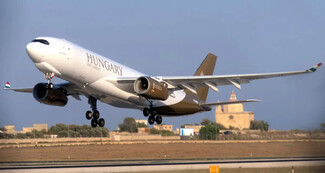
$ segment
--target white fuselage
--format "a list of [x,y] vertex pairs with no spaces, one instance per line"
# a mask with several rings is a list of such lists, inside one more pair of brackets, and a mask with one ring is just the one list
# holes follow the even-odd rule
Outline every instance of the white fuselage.
[[[150,104],[148,100],[134,93],[134,88],[129,85],[124,85],[117,82],[117,77],[135,77],[146,76],[146,75],[93,52],[66,40],[50,37],[39,37],[39,38],[48,40],[50,44],[48,45],[36,42],[32,42],[27,45],[26,48],[29,55],[39,70],[44,73],[51,72],[55,73],[55,76],[63,79],[75,84],[80,87],[81,94],[90,95],[105,103],[118,107],[129,108],[142,109],[149,106]],[[153,100],[153,104],[155,107],[171,105],[179,103],[185,98],[186,94],[182,89],[178,91],[174,91],[168,99],[164,101],[157,100]]]

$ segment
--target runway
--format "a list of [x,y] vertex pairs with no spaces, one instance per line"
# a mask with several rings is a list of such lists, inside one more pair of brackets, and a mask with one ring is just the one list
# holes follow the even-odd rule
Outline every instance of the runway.
[[189,170],[197,170],[208,169],[210,165],[218,165],[222,168],[260,168],[281,167],[316,166],[325,166],[325,156],[320,158],[278,158],[240,159],[218,160],[143,160],[141,161],[137,160],[107,161],[103,160],[87,161],[73,161],[63,162],[59,161],[47,162],[4,162],[0,163],[0,172],[10,172],[14,173],[27,172],[37,173],[44,172],[68,172],[72,173],[77,172],[139,172],[162,171]]

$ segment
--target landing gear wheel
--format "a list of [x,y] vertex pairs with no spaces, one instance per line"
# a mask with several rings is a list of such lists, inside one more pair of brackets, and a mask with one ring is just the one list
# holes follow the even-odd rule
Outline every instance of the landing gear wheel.
[[156,116],[157,115],[157,111],[155,110],[151,110],[151,114],[152,116]]
[[151,115],[148,117],[148,122],[150,125],[154,124],[155,120],[155,117]]
[[144,108],[143,110],[143,114],[146,118],[147,117],[150,115],[150,110],[148,108]]
[[162,117],[159,115],[157,115],[155,119],[155,120],[157,124],[161,124],[162,122]]
[[100,115],[99,111],[97,109],[97,99],[91,96],[90,97],[89,95],[88,102],[90,105],[93,112],[89,111],[86,112],[86,117],[88,120],[91,119],[91,126],[95,128],[96,127],[99,125],[100,127],[104,127],[105,123],[105,120],[102,118],[99,119]]
[[86,114],[86,119],[90,120],[93,116],[91,115],[93,115],[91,111],[87,111]]
[[104,127],[105,125],[105,120],[102,118],[101,117],[98,121],[98,125],[101,127]]
[[98,110],[94,110],[93,113],[93,118],[97,120],[100,116],[100,114]]
[[98,124],[97,119],[92,119],[91,121],[91,125],[93,128],[97,127]]
[[53,83],[49,83],[46,85],[46,89],[53,89],[54,88],[54,84]]

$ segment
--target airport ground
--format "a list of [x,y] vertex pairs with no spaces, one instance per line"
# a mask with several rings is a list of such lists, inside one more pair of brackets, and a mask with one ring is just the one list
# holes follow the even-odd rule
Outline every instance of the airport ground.
[[[236,168],[234,169],[230,168],[222,169],[221,167],[220,172],[223,173],[288,173],[292,172],[292,167],[281,167],[279,168]],[[324,167],[318,166],[314,166],[316,167],[294,167],[294,173],[324,173],[325,171],[325,165]],[[173,173],[206,173],[210,171],[208,169],[204,169],[202,170],[191,170],[173,171]],[[164,173],[167,171],[158,171],[156,172],[151,172],[154,173]]]
[[[159,173],[172,171],[177,173],[190,172],[208,172],[209,165],[214,164],[219,164],[221,173],[228,172],[242,173],[251,172],[267,172],[291,172],[291,166],[295,165],[295,173],[325,172],[325,140],[250,140],[206,141],[196,141],[192,140],[186,141],[179,140],[151,141],[97,142],[74,142],[73,139],[67,139],[64,143],[60,140],[60,146],[55,143],[38,144],[33,146],[20,144],[24,147],[17,147],[17,143],[10,146],[0,148],[0,172],[40,172],[44,171],[65,172],[69,170],[72,172],[98,172],[98,170],[109,170],[106,172],[127,172],[131,169],[136,172],[151,172],[155,169]],[[283,161],[280,159],[302,159],[302,161]],[[280,160],[276,162],[272,162],[261,163],[267,159]],[[303,161],[305,158],[319,159],[319,161]],[[5,169],[8,167],[21,167],[18,169]],[[36,167],[36,169],[28,168],[29,166]],[[39,168],[44,166],[49,166],[46,168]],[[64,166],[72,167],[66,169]],[[224,164],[223,162],[233,162]]]
[[325,171],[325,158],[275,158],[271,159],[238,159],[216,160],[210,160],[202,161],[204,160],[188,161],[170,160],[134,161],[79,161],[69,162],[65,161],[39,162],[18,162],[13,165],[13,163],[3,163],[0,167],[0,172],[13,173],[22,173],[26,172],[35,173],[41,173],[45,172],[52,173],[63,173],[70,172],[68,173],[90,172],[88,173],[99,172],[107,173],[114,172],[154,172],[158,173],[165,172],[173,172],[180,173],[187,172],[192,173],[209,172],[209,168],[219,166],[222,173],[227,172],[243,173],[250,172],[271,172],[277,172],[282,173],[286,172],[305,173],[320,173]]
[[93,160],[133,160],[168,159],[217,159],[240,158],[246,158],[299,157],[325,157],[325,140],[305,141],[270,141],[253,141],[249,142],[233,141],[229,141],[226,143],[211,143],[211,141],[190,141],[186,142],[182,141],[165,141],[161,143],[157,142],[153,143],[143,142],[137,142],[100,144],[84,145],[41,147],[12,147],[0,148],[0,162],[33,161],[58,161]]

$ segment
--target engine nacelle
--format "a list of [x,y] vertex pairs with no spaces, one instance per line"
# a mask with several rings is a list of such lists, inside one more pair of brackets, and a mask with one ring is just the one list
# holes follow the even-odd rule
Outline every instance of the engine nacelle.
[[54,106],[64,106],[67,104],[68,100],[68,99],[63,89],[61,88],[59,88],[47,89],[47,84],[45,83],[37,83],[33,89],[33,95],[35,99],[41,103]]
[[168,97],[168,91],[167,87],[164,84],[157,81],[149,77],[140,77],[135,81],[134,85],[134,89],[136,93],[147,98],[151,99],[166,100]]

